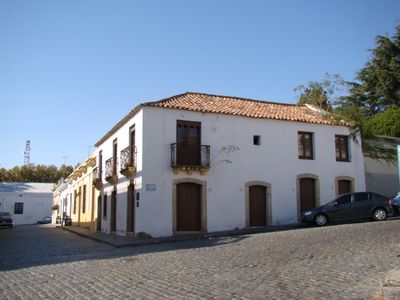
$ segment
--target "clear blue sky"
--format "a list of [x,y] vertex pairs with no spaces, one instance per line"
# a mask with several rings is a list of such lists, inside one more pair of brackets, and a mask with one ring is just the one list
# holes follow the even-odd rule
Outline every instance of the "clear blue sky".
[[229,95],[291,103],[296,101],[295,87],[311,80],[322,80],[325,73],[340,74],[345,80],[353,80],[357,72],[366,62],[377,34],[392,35],[400,19],[400,0],[334,0],[296,1],[279,0],[241,1],[234,0],[218,1],[163,1],[39,0],[0,0],[0,167],[9,168],[23,164],[25,140],[31,139],[31,162],[37,164],[75,164],[86,159],[90,145],[94,145],[109,129],[139,103],[156,100],[187,91]]

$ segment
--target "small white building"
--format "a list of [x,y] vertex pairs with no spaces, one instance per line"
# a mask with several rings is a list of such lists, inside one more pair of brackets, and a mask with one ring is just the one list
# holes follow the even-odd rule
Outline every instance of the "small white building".
[[[365,168],[366,186],[367,190],[382,194],[386,196],[390,196],[399,192],[400,192],[399,171],[398,160],[390,161],[382,159],[377,159],[372,157],[368,153],[364,153]],[[397,152],[397,146],[400,145],[400,138],[383,136],[376,137],[375,143],[380,145],[380,146],[393,151],[393,152]]]
[[0,211],[8,212],[13,216],[14,225],[33,224],[45,217],[51,215],[51,210],[53,198],[53,191],[54,184],[50,183],[36,183],[14,182],[10,183],[6,182],[0,182]]
[[342,193],[365,190],[364,164],[360,140],[357,144],[350,136],[351,128],[328,118],[312,107],[261,101],[242,98],[188,92],[155,102],[143,103],[134,109],[97,142],[96,147],[98,185],[99,189],[98,230],[119,235],[134,234],[144,232],[156,237],[192,232],[207,232],[228,230],[253,226],[268,226],[300,222],[301,211],[326,203]]
[[58,182],[53,189],[53,198],[52,207],[58,207],[52,210],[52,223],[55,224],[62,221],[63,217],[69,216],[70,217],[72,213],[72,206],[71,206],[73,194],[73,190],[70,179],[65,179],[61,178]]

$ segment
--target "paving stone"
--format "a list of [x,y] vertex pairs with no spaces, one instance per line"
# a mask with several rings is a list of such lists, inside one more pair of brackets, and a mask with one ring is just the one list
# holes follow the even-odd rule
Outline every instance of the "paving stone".
[[115,248],[53,227],[39,226],[17,226],[13,229],[0,229],[0,294],[6,299],[164,299],[371,299],[379,287],[380,281],[388,271],[398,267],[400,260],[400,218],[381,222],[366,222],[332,226],[263,233],[250,235],[140,246],[131,248]]

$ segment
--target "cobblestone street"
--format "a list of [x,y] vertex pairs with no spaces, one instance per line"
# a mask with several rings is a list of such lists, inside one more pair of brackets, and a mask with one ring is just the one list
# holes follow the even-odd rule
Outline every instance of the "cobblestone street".
[[0,299],[128,299],[153,299],[157,298],[178,299],[335,299],[372,299],[381,279],[386,272],[400,265],[400,219],[381,222],[370,222],[273,232],[241,236],[133,247],[117,248],[96,242],[50,226],[18,226],[13,229],[0,229]]

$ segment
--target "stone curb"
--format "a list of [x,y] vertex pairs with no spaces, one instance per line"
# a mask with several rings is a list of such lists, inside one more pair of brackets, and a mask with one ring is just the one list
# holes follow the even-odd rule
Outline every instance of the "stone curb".
[[240,236],[251,234],[266,233],[271,232],[291,230],[300,229],[308,226],[304,224],[292,224],[290,225],[282,225],[265,228],[256,228],[225,231],[202,234],[178,235],[167,237],[144,239],[133,239],[132,237],[116,236],[105,233],[93,232],[83,228],[72,226],[58,226],[56,227],[86,238],[118,248],[125,247],[130,247],[155,244],[168,243],[196,240]]
[[387,300],[395,300],[400,299],[400,268],[397,268],[387,273],[387,274],[383,279],[381,283],[381,293],[382,299]]

